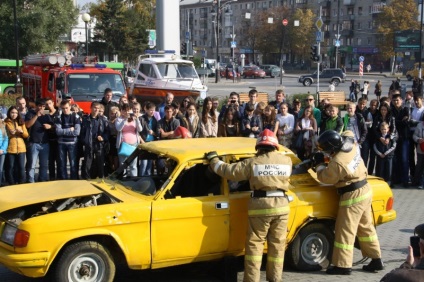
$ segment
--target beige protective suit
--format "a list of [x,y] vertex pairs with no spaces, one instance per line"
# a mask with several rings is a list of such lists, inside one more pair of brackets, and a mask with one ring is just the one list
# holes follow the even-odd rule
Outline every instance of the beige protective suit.
[[[381,254],[380,247],[376,231],[373,223],[371,207],[372,199],[372,191],[368,183],[353,191],[344,193],[340,196],[340,200],[335,229],[335,239],[332,260],[332,264],[338,267],[347,268],[352,268],[353,250],[356,235],[358,237],[361,250],[364,257],[369,257],[373,259],[381,258]],[[360,155],[360,150],[357,145],[352,143],[348,149],[338,152],[330,161],[327,167],[324,165],[320,165],[316,168],[318,179],[322,182],[328,184],[333,184],[339,188],[345,187],[352,183],[365,180],[367,176],[367,170]]]
[[267,239],[268,245],[266,276],[267,281],[278,282],[282,280],[283,267],[288,217],[290,209],[288,203],[287,197],[284,196],[284,192],[288,191],[289,185],[288,180],[291,174],[292,167],[292,163],[290,158],[281,154],[277,151],[269,152],[232,164],[227,164],[216,158],[211,161],[210,165],[214,172],[227,179],[234,181],[249,180],[251,189],[267,194],[262,197],[252,197],[249,202],[248,207],[248,211],[249,221],[246,239],[245,256],[245,266],[244,281],[260,281],[260,269],[263,253],[264,244]]

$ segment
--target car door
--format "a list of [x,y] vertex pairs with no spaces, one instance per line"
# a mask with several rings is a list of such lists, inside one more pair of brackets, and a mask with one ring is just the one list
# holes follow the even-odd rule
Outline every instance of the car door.
[[229,205],[228,196],[223,193],[221,178],[214,174],[209,174],[207,165],[201,162],[189,162],[179,168],[178,175],[167,185],[172,188],[166,193],[166,197],[153,202],[151,224],[152,260],[153,264],[172,265],[190,261],[209,256],[217,256],[227,251],[229,243]]

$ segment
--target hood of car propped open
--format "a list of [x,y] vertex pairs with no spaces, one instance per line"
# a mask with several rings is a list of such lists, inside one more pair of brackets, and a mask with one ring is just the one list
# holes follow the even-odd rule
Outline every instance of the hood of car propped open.
[[91,195],[103,192],[87,181],[81,180],[65,180],[61,181],[44,182],[15,185],[0,188],[0,212],[1,212],[15,208],[25,206],[31,204],[67,198]]

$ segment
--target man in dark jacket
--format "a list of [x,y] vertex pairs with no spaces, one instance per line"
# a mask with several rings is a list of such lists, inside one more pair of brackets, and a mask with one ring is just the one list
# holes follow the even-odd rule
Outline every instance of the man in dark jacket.
[[91,111],[90,115],[84,116],[81,127],[81,140],[84,146],[84,155],[85,165],[84,169],[81,173],[83,179],[92,179],[97,177],[102,178],[104,177],[104,158],[105,154],[104,149],[104,144],[108,142],[109,134],[109,127],[107,121],[99,115],[100,107],[100,103],[94,101],[91,105]]
[[395,152],[395,158],[394,162],[393,171],[397,173],[392,173],[392,180],[393,184],[398,184],[402,183],[405,188],[409,186],[409,143],[409,128],[410,112],[408,108],[404,107],[402,101],[402,97],[398,91],[393,94],[392,98],[392,102],[391,111],[392,115],[395,119],[395,126],[398,133],[398,137],[397,146]]

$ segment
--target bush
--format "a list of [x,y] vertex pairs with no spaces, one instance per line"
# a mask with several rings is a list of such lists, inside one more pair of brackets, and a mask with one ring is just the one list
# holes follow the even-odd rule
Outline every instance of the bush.
[[23,96],[20,94],[13,94],[9,95],[7,94],[4,94],[0,95],[0,106],[8,108],[13,105],[16,105],[16,98]]

